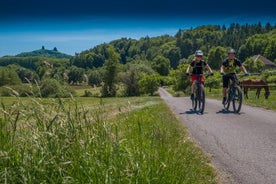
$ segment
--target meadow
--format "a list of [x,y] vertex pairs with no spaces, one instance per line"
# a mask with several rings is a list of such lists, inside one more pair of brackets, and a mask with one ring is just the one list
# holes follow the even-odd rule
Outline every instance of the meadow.
[[196,183],[217,183],[216,172],[210,164],[210,160],[195,143],[190,141],[186,130],[159,97],[106,98],[79,97],[64,99],[37,98],[27,97],[21,98],[16,97],[1,97],[0,118],[0,183],[132,183]]
[[[272,89],[274,90],[270,90],[270,95],[267,100],[266,98],[265,100],[264,94],[264,90],[262,90],[259,98],[256,98],[255,96],[256,90],[249,90],[248,93],[248,99],[244,98],[244,94],[243,97],[243,104],[249,105],[251,106],[258,107],[262,108],[276,111],[276,103],[275,105],[276,97],[276,90]],[[206,97],[208,98],[212,98],[220,100],[222,100],[222,94],[221,89],[212,89],[212,92],[210,92],[209,93],[208,88],[206,88]]]

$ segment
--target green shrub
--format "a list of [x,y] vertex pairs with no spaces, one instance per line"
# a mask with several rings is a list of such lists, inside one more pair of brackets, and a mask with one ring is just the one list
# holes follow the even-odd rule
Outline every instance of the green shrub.
[[44,79],[41,84],[40,87],[41,96],[44,97],[52,97],[56,98],[57,97],[61,98],[70,97],[71,95],[75,95],[75,93],[71,87],[65,85],[61,85],[57,80],[53,79],[46,78],[48,79]]

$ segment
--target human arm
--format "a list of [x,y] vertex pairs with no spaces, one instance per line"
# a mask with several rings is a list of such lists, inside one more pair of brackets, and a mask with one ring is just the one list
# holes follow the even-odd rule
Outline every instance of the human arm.
[[213,72],[209,65],[207,63],[206,67],[209,71],[212,75],[213,73]]
[[244,65],[241,65],[241,69],[246,75],[248,73]]
[[189,73],[191,65],[188,65],[187,69],[186,70],[186,74],[190,74]]
[[224,66],[222,65],[220,69],[220,72],[223,76],[225,72],[224,71]]

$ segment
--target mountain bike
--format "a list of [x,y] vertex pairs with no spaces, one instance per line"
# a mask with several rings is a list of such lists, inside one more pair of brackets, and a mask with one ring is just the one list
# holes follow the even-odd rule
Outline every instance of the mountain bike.
[[[205,105],[205,96],[204,85],[205,84],[201,83],[202,78],[204,75],[203,74],[199,75],[195,75],[199,77],[197,78],[196,83],[194,97],[192,100],[191,98],[192,102],[192,108],[194,111],[198,110],[198,112],[202,114],[204,113]],[[206,74],[205,76],[206,78],[210,76],[212,74]]]
[[233,80],[230,79],[229,87],[228,88],[228,92],[227,94],[225,103],[223,104],[225,109],[228,110],[229,110],[230,104],[232,103],[234,113],[239,113],[241,109],[242,103],[242,92],[240,87],[238,83],[238,80],[236,74],[225,74],[228,75],[234,75]]

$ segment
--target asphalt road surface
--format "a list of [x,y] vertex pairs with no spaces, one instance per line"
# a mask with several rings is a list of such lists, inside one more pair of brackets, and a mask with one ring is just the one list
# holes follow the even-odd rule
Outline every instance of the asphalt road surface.
[[211,155],[212,161],[215,166],[219,171],[222,182],[226,183],[251,184],[276,184],[276,112],[259,108],[243,105],[240,113],[236,114],[224,110],[221,101],[209,99],[206,99],[205,111],[203,115],[197,113],[191,110],[191,100],[187,97],[173,97],[166,91],[162,88],[159,88],[159,93],[162,99],[167,103],[170,108],[179,118],[188,129],[192,139],[200,145],[204,151]]

